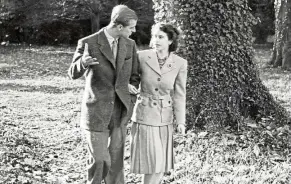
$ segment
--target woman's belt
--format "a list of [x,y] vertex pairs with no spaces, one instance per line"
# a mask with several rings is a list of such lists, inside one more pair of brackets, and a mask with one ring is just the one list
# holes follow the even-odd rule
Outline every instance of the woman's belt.
[[147,93],[141,92],[140,95],[140,99],[143,97],[149,98],[153,100],[172,100],[172,98],[170,94],[162,95],[154,95]]

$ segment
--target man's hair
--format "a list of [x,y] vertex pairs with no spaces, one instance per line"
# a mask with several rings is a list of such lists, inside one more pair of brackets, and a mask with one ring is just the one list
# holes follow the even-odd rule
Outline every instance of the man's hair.
[[[169,40],[172,40],[172,42],[170,46],[169,47],[169,52],[172,52],[177,50],[178,46],[179,39],[180,33],[180,31],[173,25],[169,23],[157,23],[152,26],[151,33],[153,34],[154,31],[159,30],[160,30],[166,33],[168,37]],[[150,46],[152,46],[152,42],[151,41]]]
[[115,24],[113,25],[117,25],[121,24],[123,26],[128,26],[130,20],[138,20],[137,14],[133,10],[129,8],[125,5],[118,5],[113,8],[111,16],[111,23]]

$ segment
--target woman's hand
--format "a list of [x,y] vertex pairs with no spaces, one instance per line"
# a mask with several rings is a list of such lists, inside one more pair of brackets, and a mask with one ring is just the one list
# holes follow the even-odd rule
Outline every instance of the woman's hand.
[[177,128],[178,132],[184,135],[185,135],[185,125],[183,124],[178,124]]
[[128,89],[130,94],[136,95],[139,94],[139,90],[137,89],[136,88],[136,87],[130,84],[128,84]]

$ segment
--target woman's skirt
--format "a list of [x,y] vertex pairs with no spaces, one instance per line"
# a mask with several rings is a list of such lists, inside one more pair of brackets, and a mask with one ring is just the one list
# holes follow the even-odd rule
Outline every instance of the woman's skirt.
[[156,173],[167,172],[174,168],[173,143],[173,125],[157,126],[150,126],[133,122],[131,130],[131,163],[130,170],[132,173],[145,174],[151,174]]

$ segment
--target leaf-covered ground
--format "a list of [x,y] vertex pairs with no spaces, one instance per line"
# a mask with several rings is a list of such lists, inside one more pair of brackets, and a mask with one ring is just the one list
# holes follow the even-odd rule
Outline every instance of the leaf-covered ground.
[[[66,47],[33,47],[9,46],[0,48],[0,183],[38,184],[53,183],[57,184],[76,183],[74,184],[85,183],[85,172],[86,148],[79,127],[78,118],[84,83],[82,79],[73,81],[68,79],[67,70],[72,58],[74,48]],[[185,136],[175,135],[176,169],[165,176],[163,183],[203,184],[212,183],[230,184],[235,183],[239,184],[268,183],[291,183],[290,127],[286,126],[280,127],[275,127],[270,119],[266,119],[258,124],[249,119],[245,119],[236,131],[228,129],[207,131],[197,130],[189,133]],[[270,48],[257,48],[255,59],[263,82],[274,96],[287,110],[291,116],[291,72],[265,67],[271,53]],[[129,173],[129,135],[126,144],[126,155],[125,159],[126,179],[127,183],[140,183],[140,177]]]

